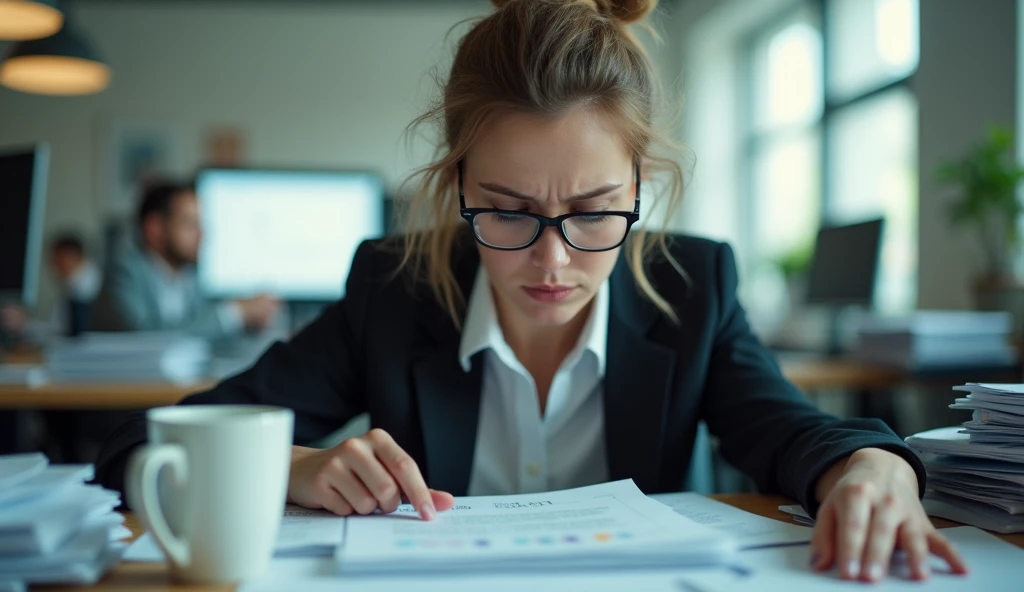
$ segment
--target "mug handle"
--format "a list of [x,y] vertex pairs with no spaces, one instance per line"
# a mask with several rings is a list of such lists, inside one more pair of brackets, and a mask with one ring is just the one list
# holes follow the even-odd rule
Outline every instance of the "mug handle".
[[182,446],[175,444],[161,444],[159,445],[144,445],[133,455],[127,472],[126,491],[131,508],[140,515],[144,523],[150,530],[159,545],[173,562],[180,566],[187,566],[190,559],[189,543],[173,534],[162,511],[158,494],[158,475],[164,466],[169,466],[176,487],[181,487],[188,478],[188,465],[185,450]]

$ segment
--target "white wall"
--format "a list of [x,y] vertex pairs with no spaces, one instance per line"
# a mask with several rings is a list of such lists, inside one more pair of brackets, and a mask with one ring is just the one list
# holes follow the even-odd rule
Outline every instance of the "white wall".
[[[53,147],[50,189],[45,225],[48,232],[77,227],[96,241],[106,209],[104,195],[100,195],[101,171],[110,158],[103,139],[116,122],[152,122],[173,126],[181,142],[173,157],[173,173],[188,174],[201,164],[203,136],[209,128],[227,124],[244,131],[247,163],[254,166],[367,167],[381,171],[392,191],[414,167],[425,163],[430,155],[430,145],[419,141],[408,154],[402,137],[406,125],[427,106],[435,86],[427,74],[434,66],[446,67],[457,35],[445,44],[445,35],[453,25],[466,18],[485,14],[493,7],[487,0],[389,3],[384,6],[370,2],[232,2],[156,0],[136,3],[94,0],[75,3],[77,23],[113,68],[113,85],[105,92],[89,97],[57,98],[23,94],[0,87],[0,147],[46,139]],[[652,59],[671,83],[680,68],[676,40],[666,36],[666,44],[650,47]],[[46,310],[52,298],[52,285],[45,273],[40,308]]]
[[919,184],[920,192],[918,305],[922,308],[969,308],[974,305],[970,288],[976,276],[985,270],[985,262],[978,241],[968,232],[950,229],[947,216],[949,193],[934,181],[934,172],[938,163],[961,154],[972,144],[984,138],[987,126],[997,124],[1015,127],[1017,112],[1017,4],[1015,0],[987,0],[983,2],[964,2],[960,0],[920,0],[920,66],[912,82],[918,98],[919,120]]

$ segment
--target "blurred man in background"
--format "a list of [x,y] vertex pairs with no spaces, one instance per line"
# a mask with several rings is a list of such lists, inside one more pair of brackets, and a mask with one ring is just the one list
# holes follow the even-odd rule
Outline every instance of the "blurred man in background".
[[149,188],[144,194],[138,216],[138,243],[128,244],[114,256],[100,295],[94,306],[91,329],[103,331],[145,331],[176,330],[213,340],[219,340],[240,335],[244,332],[258,332],[269,327],[279,312],[281,302],[267,295],[224,302],[213,302],[202,295],[196,280],[195,269],[202,237],[198,201],[193,188],[185,184],[163,183]]
[[50,242],[50,267],[59,284],[59,294],[48,319],[34,319],[25,308],[19,305],[8,305],[0,309],[0,327],[21,342],[41,344],[56,336],[76,336],[87,327],[91,306],[102,286],[102,275],[98,265],[87,256],[83,240],[76,232],[62,232]]

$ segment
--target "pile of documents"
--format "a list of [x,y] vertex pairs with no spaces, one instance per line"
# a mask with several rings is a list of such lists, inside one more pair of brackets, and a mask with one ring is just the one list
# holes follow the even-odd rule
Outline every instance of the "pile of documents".
[[119,505],[119,495],[115,492],[84,483],[93,477],[92,465],[50,465],[44,455],[36,453],[0,456],[0,583],[92,584],[118,561],[126,545],[120,540],[132,535],[123,525],[123,516],[113,510]]
[[404,504],[394,514],[349,517],[344,541],[335,556],[342,573],[355,574],[515,572],[519,570],[550,570],[687,567],[721,564],[731,558],[738,545],[731,536],[680,515],[667,506],[645,496],[631,480],[530,496],[503,496],[459,498],[454,508],[430,522],[416,519],[414,508]]
[[105,381],[143,382],[166,381],[182,384],[194,383],[204,377],[210,360],[210,346],[205,340],[173,333],[91,333],[56,343],[46,350],[46,374],[51,381]]
[[[333,555],[337,546],[343,542],[345,519],[325,510],[313,510],[290,504],[285,506],[274,549],[274,558],[289,558],[329,557]],[[151,562],[164,561],[164,556],[152,534],[148,531],[132,543],[124,555],[124,561],[143,562]]]
[[972,417],[961,426],[935,429],[912,436],[906,442],[923,458],[928,474],[928,488],[924,505],[930,514],[1001,532],[1024,532],[1024,384],[969,384],[953,388],[968,394],[955,400],[951,408],[972,411]]
[[858,332],[858,341],[853,353],[856,358],[869,362],[914,370],[956,367],[1004,367],[1016,363],[1017,355],[1011,344],[1011,335],[1014,329],[1012,314],[1005,312],[937,311],[920,311],[901,317],[871,317],[863,321]]

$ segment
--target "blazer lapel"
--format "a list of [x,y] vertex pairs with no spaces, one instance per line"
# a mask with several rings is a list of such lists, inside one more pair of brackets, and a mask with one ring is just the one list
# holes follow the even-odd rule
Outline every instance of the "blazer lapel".
[[[445,310],[437,304],[429,292],[420,302],[420,320],[429,342],[413,365],[412,373],[424,442],[425,468],[429,486],[458,495],[466,495],[475,451],[482,384],[482,364],[479,358],[475,359],[470,373],[465,372],[459,362],[460,333]],[[453,247],[453,271],[464,295],[467,299],[479,266],[478,254],[469,233],[465,233],[469,239],[468,246],[460,235]]]
[[464,372],[458,361],[458,340],[436,349],[413,365],[413,375],[424,440],[427,482],[430,487],[459,495],[467,494],[477,435],[482,379],[481,365],[477,359],[470,372]]
[[659,316],[659,311],[638,293],[628,265],[621,258],[610,280],[610,315],[608,328],[607,363],[604,393],[604,413],[606,452],[610,480],[632,478],[641,490],[652,493],[660,490],[658,481],[664,440],[664,428],[676,360],[676,353],[670,348],[647,339],[646,335]]

